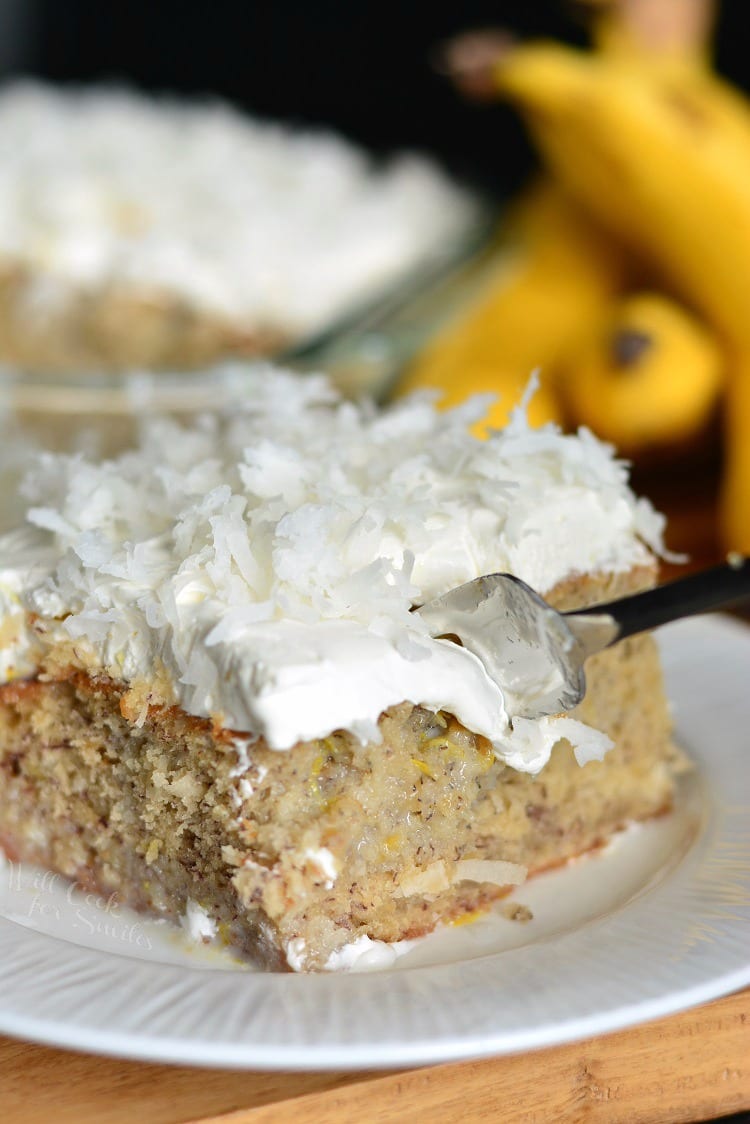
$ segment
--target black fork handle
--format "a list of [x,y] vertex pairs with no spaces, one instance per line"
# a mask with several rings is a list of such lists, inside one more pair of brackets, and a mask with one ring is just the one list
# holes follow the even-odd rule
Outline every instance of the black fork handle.
[[738,556],[724,564],[685,577],[641,593],[576,612],[570,615],[582,616],[611,615],[619,626],[618,640],[682,618],[736,604],[750,597],[750,559]]

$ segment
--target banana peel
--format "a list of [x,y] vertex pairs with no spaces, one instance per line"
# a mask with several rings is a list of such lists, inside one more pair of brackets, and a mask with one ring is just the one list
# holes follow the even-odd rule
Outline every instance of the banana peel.
[[658,293],[639,293],[621,300],[596,332],[590,335],[571,359],[563,384],[570,414],[627,454],[637,454],[655,446],[686,441],[699,433],[722,391],[726,363],[724,352],[714,334],[694,316],[670,298]]
[[750,290],[750,107],[733,90],[706,70],[613,62],[554,44],[538,44],[515,49],[496,67],[497,88],[520,107],[554,177],[586,211],[646,261],[668,291],[677,295],[715,329],[723,347],[733,357],[728,364],[725,415],[725,460],[720,508],[722,540],[726,548],[750,552],[750,323],[747,294]]
[[[543,184],[510,219],[508,243],[500,248],[498,268],[476,301],[443,328],[404,373],[394,392],[398,395],[431,386],[444,392],[438,406],[455,405],[473,393],[496,392],[501,398],[474,430],[479,433],[506,424],[511,409],[517,404],[533,369],[540,370],[540,388],[530,402],[529,416],[532,426],[564,419],[553,376],[567,354],[593,329],[622,285],[623,261],[600,231],[559,190]],[[515,252],[507,247],[516,240]]]
[[750,336],[745,283],[750,277],[750,119],[743,103],[742,112],[730,112],[731,96],[713,96],[710,84],[695,73],[692,83],[676,83],[672,71],[615,64],[553,43],[516,48],[496,69],[498,88],[524,110],[533,134],[557,180],[599,222],[636,251],[679,294],[729,338]]
[[410,369],[400,389],[435,384],[447,406],[475,390],[504,390],[507,407],[494,413],[492,423],[500,425],[532,368],[542,366],[544,406],[558,421],[564,405],[573,424],[583,422],[629,452],[683,444],[707,422],[722,386],[725,398],[725,460],[721,514],[725,546],[750,552],[750,322],[746,293],[750,291],[750,106],[743,96],[711,72],[707,45],[713,9],[712,0],[592,0],[594,53],[552,43],[506,44],[488,73],[498,93],[519,107],[546,163],[546,182],[523,198],[509,225],[517,247],[513,266],[498,274],[476,305],[453,320]]
[[724,433],[722,486],[719,501],[719,525],[726,548],[750,555],[750,351],[744,350],[730,357],[732,368],[732,377],[727,381],[724,417]]

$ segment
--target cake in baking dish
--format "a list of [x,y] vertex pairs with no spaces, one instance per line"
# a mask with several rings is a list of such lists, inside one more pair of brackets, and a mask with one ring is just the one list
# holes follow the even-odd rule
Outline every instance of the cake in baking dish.
[[136,450],[99,465],[78,457],[42,456],[25,485],[30,504],[26,525],[2,539],[0,579],[0,843],[13,858],[37,862],[143,909],[177,919],[185,915],[268,967],[307,970],[347,967],[362,950],[386,948],[485,907],[528,875],[600,845],[622,826],[668,809],[680,761],[672,744],[656,649],[649,636],[627,640],[589,661],[587,698],[573,715],[511,722],[501,692],[474,655],[448,639],[432,638],[414,606],[484,572],[512,571],[564,609],[586,605],[653,584],[662,518],[629,490],[624,466],[589,434],[529,429],[519,408],[507,429],[481,443],[467,429],[487,403],[438,414],[428,397],[410,398],[384,411],[339,400],[325,379],[259,372],[244,411],[187,427],[153,421]]
[[406,154],[378,167],[361,151],[339,137],[258,121],[216,102],[202,104],[155,99],[111,88],[57,89],[25,81],[0,90],[0,362],[44,372],[199,366],[225,356],[267,354],[306,338],[463,241],[478,221],[477,202],[426,159]]

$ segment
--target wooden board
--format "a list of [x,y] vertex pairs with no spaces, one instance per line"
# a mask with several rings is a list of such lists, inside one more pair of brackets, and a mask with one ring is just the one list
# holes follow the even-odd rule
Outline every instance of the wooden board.
[[0,1119],[6,1124],[119,1124],[136,1121],[140,1124],[285,1124],[347,1124],[354,1121],[382,1124],[427,1119],[432,1124],[497,1121],[506,1124],[580,1124],[678,1124],[722,1116],[750,1108],[750,994],[750,989],[662,1020],[595,1039],[517,1056],[384,1073],[254,1073],[144,1064],[89,1056],[0,1038]]

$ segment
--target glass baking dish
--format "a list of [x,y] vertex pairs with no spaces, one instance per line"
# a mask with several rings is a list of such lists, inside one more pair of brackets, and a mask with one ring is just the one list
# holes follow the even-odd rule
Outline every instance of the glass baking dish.
[[16,523],[25,506],[17,488],[26,466],[37,451],[78,452],[97,457],[114,455],[131,445],[143,417],[163,413],[183,420],[210,410],[230,408],[246,399],[246,371],[259,363],[271,364],[302,372],[325,371],[347,397],[367,394],[381,400],[407,360],[456,309],[482,284],[489,268],[496,266],[495,212],[483,203],[462,239],[444,247],[386,292],[346,315],[316,336],[264,359],[234,360],[208,368],[180,371],[83,372],[77,375],[36,373],[0,366],[0,530]]

